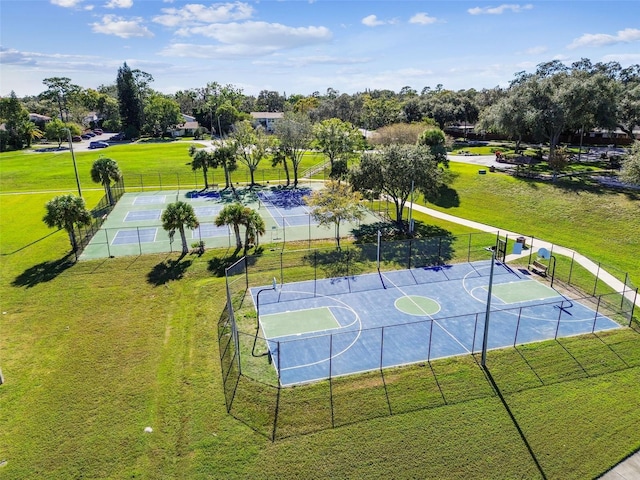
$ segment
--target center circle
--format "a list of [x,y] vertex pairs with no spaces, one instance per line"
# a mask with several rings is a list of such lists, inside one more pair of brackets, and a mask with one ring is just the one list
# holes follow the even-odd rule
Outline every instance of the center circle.
[[438,313],[441,308],[438,302],[430,298],[422,296],[412,295],[407,295],[397,299],[394,304],[396,309],[407,314],[417,316],[423,316],[432,315]]

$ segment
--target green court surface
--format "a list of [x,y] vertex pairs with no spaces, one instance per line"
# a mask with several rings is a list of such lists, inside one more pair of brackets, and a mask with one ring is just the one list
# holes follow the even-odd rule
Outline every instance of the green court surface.
[[[536,300],[544,300],[550,298],[557,297],[557,292],[551,288],[536,281],[522,281],[520,282],[513,282],[493,285],[492,290],[492,295],[500,299],[506,304],[511,304]],[[482,287],[486,291],[489,287]]]
[[440,304],[436,301],[427,297],[415,295],[407,295],[397,299],[395,302],[395,308],[404,313],[417,316],[434,315],[440,311]]
[[304,310],[299,310],[265,315],[261,315],[260,321],[265,337],[270,338],[314,332],[340,328],[340,324],[328,307],[321,307]]

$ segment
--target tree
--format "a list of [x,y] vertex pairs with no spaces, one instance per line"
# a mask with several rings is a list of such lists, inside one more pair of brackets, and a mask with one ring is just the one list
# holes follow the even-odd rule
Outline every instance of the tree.
[[640,185],[640,141],[634,141],[629,151],[623,159],[622,170],[620,177],[624,182],[636,185]]
[[447,138],[444,132],[440,128],[434,127],[430,127],[423,131],[416,144],[427,146],[430,150],[435,159],[438,164],[442,164],[448,166],[447,150],[446,146]]
[[63,141],[67,141],[69,133],[68,127],[64,122],[59,119],[55,118],[48,122],[45,128],[45,133],[46,137],[49,141],[56,140],[58,143],[58,147],[59,149]]
[[139,136],[142,127],[143,107],[138,90],[134,74],[125,62],[118,70],[117,81],[116,79],[119,107],[120,117],[126,138],[133,138]]
[[73,252],[78,251],[78,246],[75,231],[76,227],[89,225],[91,222],[91,213],[86,209],[84,200],[80,197],[70,194],[57,196],[45,204],[46,212],[43,218],[43,222],[50,228],[54,228],[64,229],[68,234]]
[[231,181],[230,173],[237,169],[237,164],[234,147],[232,144],[221,141],[214,143],[214,150],[211,155],[211,160],[210,165],[214,168],[220,167],[223,168],[225,179],[225,189],[230,187],[235,190]]
[[372,144],[388,146],[392,144],[416,144],[425,129],[425,123],[415,123],[411,124],[405,123],[397,123],[385,126],[378,129],[370,140]]
[[309,117],[300,113],[290,112],[286,112],[283,117],[275,122],[275,133],[278,137],[280,141],[280,148],[285,155],[291,160],[294,177],[294,188],[297,188],[298,178],[298,168],[305,152],[309,148],[313,132],[311,123]]
[[0,98],[0,124],[4,123],[4,129],[0,130],[0,134],[2,138],[2,151],[6,150],[7,146],[17,149],[22,149],[24,145],[30,143],[27,132],[29,120],[28,112],[23,106],[13,91],[7,98]]
[[93,162],[90,173],[93,182],[102,184],[105,190],[109,205],[114,205],[114,202],[111,190],[111,182],[114,181],[116,182],[122,180],[122,173],[116,161],[110,158],[105,157],[101,157]]
[[193,208],[190,204],[182,201],[178,201],[167,205],[161,217],[163,228],[169,232],[170,238],[172,241],[176,230],[179,230],[182,242],[182,254],[185,255],[189,252],[185,230],[186,227],[192,230],[198,228],[199,224]]
[[230,140],[235,149],[235,153],[240,162],[247,166],[249,170],[251,180],[250,187],[256,186],[255,177],[255,172],[262,160],[266,157],[268,149],[271,145],[271,137],[268,136],[262,126],[254,128],[248,120],[245,120],[235,123],[230,134]]
[[164,137],[170,128],[183,122],[178,103],[173,100],[160,95],[152,95],[144,110],[145,116],[145,129],[151,134]]
[[65,122],[69,120],[69,102],[82,91],[81,87],[71,83],[71,79],[66,77],[51,77],[43,79],[43,83],[47,86],[47,90],[40,95],[41,97],[55,102],[58,106],[60,119]]
[[315,142],[319,148],[329,159],[331,168],[330,177],[335,179],[341,168],[335,169],[335,163],[339,161],[345,164],[352,155],[360,142],[361,134],[349,123],[333,117],[332,119],[324,120],[314,126],[313,131]]
[[265,222],[257,211],[245,206],[243,210],[242,223],[245,228],[245,239],[244,250],[245,254],[251,244],[255,244],[256,249],[259,245],[259,237],[265,234],[266,230]]
[[220,212],[216,218],[215,221],[216,226],[230,225],[233,228],[236,240],[236,246],[239,251],[242,247],[242,241],[239,226],[246,223],[245,214],[243,205],[239,203],[234,203],[225,206]]
[[208,177],[208,170],[210,166],[213,166],[214,159],[213,158],[213,152],[208,151],[204,149],[198,149],[192,144],[189,148],[189,154],[192,158],[191,165],[192,170],[195,171],[199,169],[203,169],[204,183],[204,189],[207,190],[209,189]]
[[487,131],[497,133],[505,136],[510,139],[515,139],[516,143],[515,148],[516,152],[520,151],[520,144],[524,135],[530,133],[531,129],[531,117],[528,109],[528,105],[520,89],[514,88],[509,96],[501,98],[495,103],[484,109],[480,115],[479,121],[476,128],[477,131]]
[[414,190],[426,196],[433,195],[444,182],[444,173],[428,147],[423,145],[392,145],[375,152],[364,152],[359,165],[351,171],[351,183],[356,190],[366,193],[374,198],[384,193],[394,202],[396,213],[396,222],[399,230],[404,230],[403,219],[403,210],[407,200]]
[[361,195],[358,191],[353,191],[349,185],[335,181],[328,181],[322,190],[313,191],[312,194],[303,198],[306,204],[313,208],[311,215],[319,224],[324,226],[334,224],[335,226],[335,234],[337,248],[340,249],[340,226],[342,221],[349,222],[362,219],[364,214],[360,208]]
[[559,172],[563,171],[569,163],[569,154],[568,150],[564,147],[557,147],[553,152],[548,158],[548,163],[552,170],[553,174],[553,181],[555,182],[557,178]]

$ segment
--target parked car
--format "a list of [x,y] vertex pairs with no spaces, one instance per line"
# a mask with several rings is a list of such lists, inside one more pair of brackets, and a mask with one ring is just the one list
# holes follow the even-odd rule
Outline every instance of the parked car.
[[120,141],[125,139],[123,138],[125,138],[123,133],[119,133],[110,137],[109,140],[114,141]]
[[87,134],[84,134],[80,136],[82,137],[80,138],[84,139],[89,140],[87,139],[93,138],[91,136]]
[[72,137],[72,141],[75,142],[80,142],[82,141],[82,137],[76,135]]
[[93,132],[94,133],[97,135],[102,135],[104,133],[102,129],[94,129]]
[[90,131],[85,132],[84,134],[89,136],[90,137],[95,137],[96,135],[96,134]]
[[89,146],[90,149],[103,148],[109,147],[109,145],[107,142],[101,141],[92,141]]

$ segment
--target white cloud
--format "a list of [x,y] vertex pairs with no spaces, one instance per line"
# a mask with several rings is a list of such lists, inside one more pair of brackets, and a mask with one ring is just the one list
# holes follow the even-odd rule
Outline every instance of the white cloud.
[[80,4],[84,0],[51,0],[51,4],[67,8],[71,8],[76,6]]
[[505,13],[506,11],[510,11],[514,13],[519,13],[526,10],[531,10],[534,6],[531,4],[522,5],[516,4],[503,4],[497,7],[479,7],[471,8],[467,10],[469,14],[474,15],[488,14],[492,14],[496,15]]
[[273,51],[284,48],[294,48],[299,46],[324,43],[330,40],[332,36],[331,31],[325,27],[291,27],[277,23],[257,22],[248,22],[238,23],[234,22],[225,24],[216,24],[180,29],[176,33],[183,36],[200,35],[217,40],[222,44],[235,45],[240,49],[247,47]]
[[99,33],[117,36],[121,38],[144,37],[154,37],[153,33],[147,29],[143,24],[142,26],[143,18],[135,17],[129,20],[113,15],[105,15],[102,19],[102,23],[94,23],[90,24],[94,33]]
[[378,19],[376,15],[370,15],[368,16],[363,18],[361,22],[366,26],[371,27],[379,26],[385,24],[385,22]]
[[418,24],[425,25],[432,24],[436,22],[437,22],[437,18],[428,16],[428,14],[423,12],[419,12],[412,16],[409,22],[413,24]]
[[105,3],[105,8],[131,8],[133,5],[133,0],[110,0],[106,5]]
[[188,4],[181,8],[165,8],[161,10],[163,14],[153,18],[154,22],[170,27],[195,25],[243,20],[251,18],[254,12],[253,7],[248,4],[240,2],[230,3],[215,4],[208,7],[201,4]]
[[304,66],[327,65],[356,65],[368,63],[374,60],[370,57],[361,57],[355,58],[330,56],[326,55],[318,55],[312,56],[291,57],[285,60],[267,59],[261,59],[251,62],[255,65],[286,68],[292,68]]
[[27,52],[23,52],[13,49],[9,49],[4,47],[0,47],[0,63],[4,65],[36,65],[36,61],[33,57],[33,55]]
[[637,41],[640,41],[640,29],[627,28],[623,30],[618,31],[616,35],[604,34],[585,34],[573,41],[567,48],[572,49],[582,47],[597,47],[611,45],[621,43],[629,43]]

